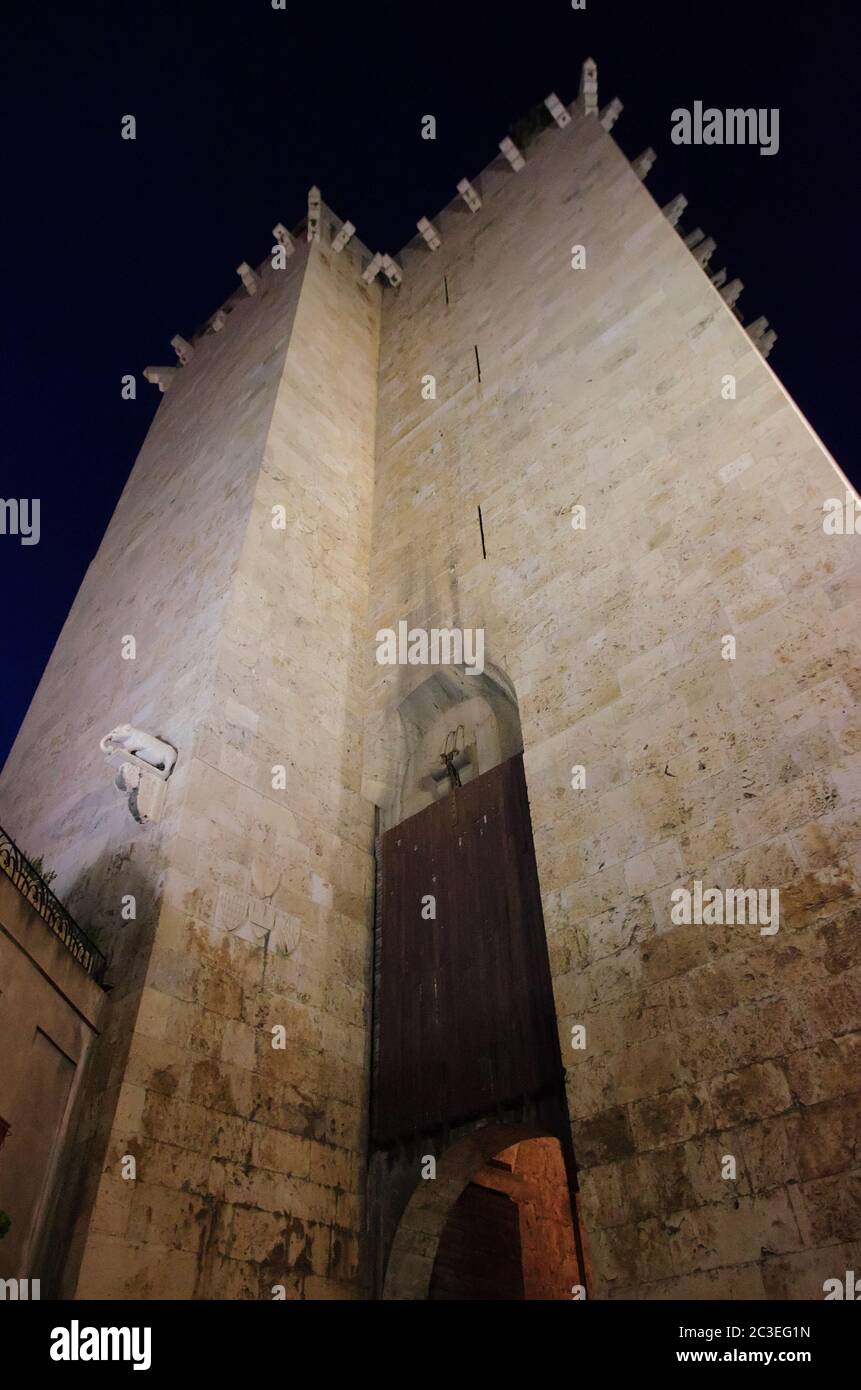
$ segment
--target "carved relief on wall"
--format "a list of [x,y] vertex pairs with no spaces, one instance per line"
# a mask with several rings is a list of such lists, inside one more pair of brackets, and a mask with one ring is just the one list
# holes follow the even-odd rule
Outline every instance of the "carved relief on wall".
[[266,949],[289,955],[297,947],[301,931],[300,919],[274,907],[272,903],[263,899],[251,897],[232,889],[220,887],[216,911],[216,925],[244,940],[266,944]]
[[113,784],[127,797],[130,813],[139,824],[156,822],[161,817],[165,796],[165,783],[170,776],[177,758],[177,750],[165,741],[127,724],[116,727],[100,741],[100,749],[107,754],[106,763],[118,769]]

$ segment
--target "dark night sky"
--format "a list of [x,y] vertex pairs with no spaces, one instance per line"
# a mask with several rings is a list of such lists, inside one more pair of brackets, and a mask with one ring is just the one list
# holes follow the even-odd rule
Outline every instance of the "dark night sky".
[[[859,165],[856,94],[859,30],[856,1],[732,0],[713,6],[691,0],[587,0],[586,12],[573,11],[569,0],[500,4],[432,0],[347,6],[311,0],[274,12],[269,0],[201,4],[170,0],[57,5],[31,2],[7,9],[1,97],[5,138],[3,448],[0,457],[0,497],[41,497],[42,542],[29,548],[0,535],[0,591],[3,601],[0,761],[5,756],[146,433],[160,396],[139,376],[145,364],[172,362],[171,335],[191,333],[234,290],[239,260],[257,264],[270,249],[272,224],[299,222],[313,181],[336,212],[354,221],[365,244],[396,253],[413,234],[418,216],[433,215],[452,198],[458,178],[479,173],[514,120],[553,89],[570,102],[586,55],[598,60],[600,105],[619,94],[626,108],[613,133],[629,157],[651,143],[660,156],[647,185],[661,203],[683,190],[691,201],[684,224],[701,226],[719,242],[714,262],[745,280],[744,321],[765,313],[781,336],[769,362],[845,470],[858,479],[852,445],[858,239],[851,201]],[[669,112],[700,99],[707,105],[780,108],[780,152],[770,159],[753,148],[672,146]],[[120,400],[122,374],[138,375],[138,400]],[[420,139],[420,117],[437,115],[438,141]],[[120,140],[124,114],[137,116],[137,141]]]

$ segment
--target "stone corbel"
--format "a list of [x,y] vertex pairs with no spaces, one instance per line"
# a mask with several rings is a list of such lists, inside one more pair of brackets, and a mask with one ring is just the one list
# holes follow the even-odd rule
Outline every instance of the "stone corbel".
[[382,270],[389,284],[392,288],[396,288],[402,283],[402,272],[400,268],[390,255],[384,254],[382,258]]
[[259,277],[247,262],[243,262],[236,268],[236,272],[239,276],[245,289],[249,296],[254,296],[257,292]]
[[610,132],[624,108],[623,104],[618,97],[614,97],[600,112],[600,123],[606,132]]
[[651,170],[656,160],[657,156],[655,150],[651,147],[647,147],[632,163],[632,168],[639,178],[644,181]]
[[587,58],[582,65],[579,95],[579,102],[581,109],[586,116],[598,115],[598,72],[596,62],[591,58]]
[[746,330],[753,343],[760,351],[767,358],[777,339],[776,331],[769,327],[767,318],[762,316],[747,326]]
[[571,116],[559,98],[555,93],[551,93],[545,100],[545,105],[559,128],[566,128],[571,122]]
[[308,201],[307,238],[308,242],[320,242],[320,228],[322,201],[320,188],[315,185],[309,190]]
[[417,227],[421,235],[431,251],[436,251],[443,244],[437,230],[427,217],[422,217],[417,223]]
[[507,137],[499,143],[500,150],[509,163],[514,172],[518,172],[525,167],[525,160],[521,152],[510,137]]
[[376,253],[362,275],[362,280],[366,283],[371,284],[376,278],[383,267],[383,255],[380,253]]
[[164,366],[146,366],[143,371],[144,378],[150,383],[157,385],[162,395],[168,389],[178,369],[174,367]]
[[190,362],[194,352],[193,346],[183,337],[177,333],[171,340],[171,345],[175,351],[179,362],[181,366],[185,366]]
[[675,227],[678,223],[681,216],[688,204],[688,200],[684,194],[679,194],[662,208],[662,212],[667,219],[671,226]]
[[704,269],[716,249],[716,241],[710,237],[704,237],[692,251],[693,256],[697,263]]
[[354,235],[356,231],[355,225],[347,219],[331,243],[332,249],[336,254],[340,254],[345,248]]
[[734,307],[744,288],[744,284],[740,278],[736,277],[727,284],[720,288],[719,293],[729,307]]
[[285,225],[279,222],[272,229],[272,233],[278,245],[282,247],[287,257],[294,255],[295,247],[291,234]]
[[464,178],[459,181],[457,186],[457,190],[472,213],[475,213],[481,209],[482,205],[482,201],[479,195],[468,179]]

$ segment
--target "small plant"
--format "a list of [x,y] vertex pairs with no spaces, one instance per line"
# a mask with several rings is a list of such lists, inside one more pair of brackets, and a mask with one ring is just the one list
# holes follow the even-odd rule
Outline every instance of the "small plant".
[[56,871],[45,869],[43,861],[43,856],[39,855],[29,861],[30,866],[41,879],[48,888],[56,878]]

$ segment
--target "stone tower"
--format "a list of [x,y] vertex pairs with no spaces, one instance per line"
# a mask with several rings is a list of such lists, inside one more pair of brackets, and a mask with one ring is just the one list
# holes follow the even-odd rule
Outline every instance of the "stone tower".
[[[0,781],[0,823],[57,869],[59,896],[110,951],[110,1001],[63,1161],[67,1178],[45,1217],[45,1276],[64,1297],[313,1298],[380,1295],[367,1184],[375,839],[432,801],[422,759],[444,727],[493,728],[503,758],[507,715],[477,714],[468,675],[377,663],[375,635],[387,628],[481,630],[485,645],[483,710],[515,709],[523,755],[593,1297],[820,1298],[823,1281],[861,1261],[861,1214],[852,1159],[858,1085],[861,732],[857,710],[859,538],[823,524],[830,498],[855,515],[848,485],[765,361],[765,328],[747,333],[733,308],[735,294],[654,200],[609,133],[616,106],[598,116],[588,73],[581,96],[521,150],[509,145],[395,260],[370,253],[313,194],[295,240],[279,227],[283,266],[241,267],[241,289],[190,342],[176,340],[181,367],[149,372],[169,388],[45,673]],[[413,1296],[436,1247],[423,1221],[393,1237],[391,1296]],[[154,779],[143,748],[107,768],[99,740],[126,723],[177,750],[171,775]],[[779,895],[779,918],[744,922],[696,909],[705,893]]]

